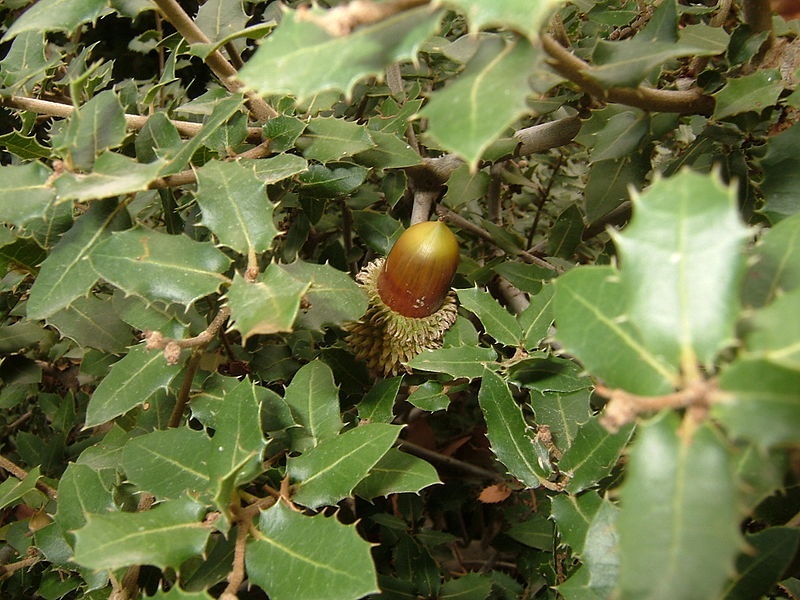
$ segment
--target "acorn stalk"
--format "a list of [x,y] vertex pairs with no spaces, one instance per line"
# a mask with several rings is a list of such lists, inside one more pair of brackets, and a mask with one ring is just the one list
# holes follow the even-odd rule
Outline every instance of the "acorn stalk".
[[455,295],[449,288],[458,265],[459,251],[456,237],[443,222],[434,221],[414,224],[400,236],[387,257],[371,262],[356,277],[369,296],[369,305],[366,313],[358,322],[346,324],[344,328],[349,334],[346,339],[358,359],[365,361],[372,374],[387,376],[409,369],[404,364],[424,350],[441,347],[443,335],[455,321],[457,309]]

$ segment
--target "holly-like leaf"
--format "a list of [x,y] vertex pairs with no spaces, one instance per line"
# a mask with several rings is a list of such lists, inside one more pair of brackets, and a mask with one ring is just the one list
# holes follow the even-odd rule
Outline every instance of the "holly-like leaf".
[[538,348],[543,340],[548,334],[554,319],[553,299],[554,295],[554,286],[549,284],[542,287],[540,292],[530,297],[530,305],[521,313],[517,317],[522,333],[523,345],[529,351]]
[[794,290],[800,287],[800,262],[793,259],[800,250],[800,213],[781,221],[765,232],[755,250],[753,263],[745,277],[743,295],[745,304],[762,307],[775,299],[776,295]]
[[650,168],[649,157],[645,158],[641,153],[634,153],[620,159],[595,162],[590,167],[584,198],[586,218],[589,223],[593,223],[628,199],[630,187],[640,189],[644,184],[646,176]]
[[434,350],[427,350],[415,357],[407,363],[411,368],[427,371],[446,373],[454,379],[462,377],[472,379],[482,376],[485,364],[494,362],[498,356],[492,348],[475,346],[450,346]]
[[535,407],[536,425],[548,427],[553,438],[555,445],[563,452],[569,449],[574,441],[581,425],[587,422],[591,416],[590,403],[590,390],[585,388],[570,392],[545,392],[541,393],[531,392],[531,406]]
[[181,589],[180,585],[176,584],[168,591],[159,590],[152,596],[146,596],[147,600],[213,600],[213,597],[209,595],[206,591],[186,591]]
[[297,261],[280,267],[299,281],[311,283],[305,295],[308,306],[303,308],[298,317],[298,322],[301,326],[311,329],[319,329],[327,325],[337,325],[360,318],[366,310],[368,301],[366,294],[347,274],[327,264],[322,265]]
[[36,3],[21,16],[15,20],[1,40],[6,41],[26,31],[65,31],[69,32],[75,31],[81,24],[95,20],[107,6],[107,0],[44,0]]
[[257,178],[268,185],[275,183],[304,172],[308,169],[308,162],[301,157],[293,154],[281,154],[263,159],[240,159],[240,164],[253,168]]
[[597,493],[589,492],[578,496],[559,494],[552,499],[551,514],[556,523],[561,541],[569,546],[574,554],[582,556],[588,532],[594,517],[600,509],[603,500]]
[[745,537],[748,552],[740,554],[736,562],[736,574],[727,585],[721,597],[727,600],[745,600],[762,597],[779,581],[795,555],[800,541],[800,530],[789,527],[772,527]]
[[249,16],[244,12],[242,2],[226,2],[222,0],[207,0],[199,9],[195,18],[195,23],[212,42],[217,42],[245,28]]
[[252,335],[291,331],[295,319],[298,313],[301,299],[309,287],[308,283],[297,280],[276,265],[272,264],[253,283],[247,282],[237,273],[226,295],[231,309],[231,315],[234,321],[233,327],[241,332],[244,342]]
[[374,148],[360,152],[354,157],[357,162],[377,169],[402,168],[416,165],[421,162],[421,156],[406,141],[395,134],[378,131],[370,131],[370,136],[375,145]]
[[40,271],[31,289],[27,307],[28,319],[42,319],[50,316],[69,305],[74,299],[87,294],[99,277],[87,259],[105,239],[109,238],[112,231],[129,226],[130,222],[127,212],[121,209],[116,199],[93,203],[85,214],[78,218],[73,226],[61,239],[41,265]]
[[782,79],[780,73],[777,69],[767,69],[757,71],[752,74],[730,79],[722,89],[712,95],[716,99],[713,118],[720,119],[750,111],[761,112],[766,108],[775,104],[783,89]]
[[648,113],[638,109],[631,109],[617,113],[610,118],[604,128],[595,134],[595,141],[591,154],[591,162],[619,159],[629,154],[639,147],[643,138],[649,130],[650,121]]
[[215,446],[204,432],[191,430],[187,428],[175,428],[162,431],[157,431],[134,438],[126,444],[123,450],[121,466],[127,477],[139,490],[150,492],[160,499],[178,499],[188,493],[194,495],[207,491],[211,482],[208,472],[209,457],[214,455]]
[[40,471],[40,467],[36,466],[32,470],[28,472],[24,479],[20,480],[13,477],[9,477],[0,484],[0,508],[5,508],[35,489],[36,484],[41,476]]
[[91,396],[87,408],[85,428],[89,428],[101,424],[127,412],[146,401],[159,389],[165,389],[180,371],[180,365],[168,365],[161,352],[148,349],[141,345],[131,349],[126,356],[114,364],[110,372],[100,383]]
[[554,357],[546,358],[532,358],[520,361],[511,367],[508,374],[509,381],[518,386],[542,392],[571,392],[592,387],[592,381],[582,371],[579,365],[569,360]]
[[768,137],[766,156],[762,159],[761,164],[764,174],[764,180],[761,186],[761,190],[765,198],[764,205],[761,210],[768,218],[771,223],[775,224],[789,216],[800,213],[800,200],[796,191],[800,188],[800,157],[796,151],[800,140],[800,123],[796,123],[788,129],[774,136]]
[[441,0],[443,4],[464,13],[467,17],[471,31],[475,32],[490,26],[498,26],[514,30],[526,36],[534,43],[538,38],[540,29],[546,22],[550,15],[561,3],[557,0],[544,0],[532,3],[526,0],[497,0],[489,3],[479,0]]
[[732,572],[733,562],[741,544],[738,524],[739,516],[729,454],[725,444],[709,425],[701,425],[693,432],[679,430],[679,418],[675,413],[665,412],[641,428],[632,452],[621,497],[624,508],[618,517],[619,547],[621,557],[620,590],[622,598],[651,599],[686,597],[709,598],[718,597],[728,576]]
[[86,522],[87,514],[99,514],[113,510],[114,506],[111,490],[104,484],[98,472],[87,465],[78,463],[70,463],[59,480],[58,491],[58,506],[54,519],[64,532],[68,533],[83,527]]
[[[462,73],[443,89],[433,93],[429,102],[420,112],[420,116],[429,119],[428,135],[444,149],[456,153],[468,163],[473,171],[484,151],[518,118],[529,111],[525,101],[530,92],[528,81],[532,67],[536,61],[538,51],[523,37],[507,44],[500,38],[491,38],[482,41],[476,53]],[[485,89],[503,90],[503,94],[484,94]]]
[[298,178],[303,185],[302,189],[303,193],[316,198],[334,198],[348,195],[357,189],[365,181],[369,169],[359,166],[329,168],[323,165],[312,165]]
[[296,422],[304,427],[306,433],[311,439],[313,445],[317,445],[321,442],[336,437],[343,425],[340,416],[338,389],[334,381],[331,369],[322,360],[314,360],[297,371],[285,392],[285,400],[290,407]]
[[539,487],[541,479],[547,479],[550,473],[549,468],[540,464],[521,409],[514,400],[505,381],[488,369],[484,369],[478,400],[486,422],[487,434],[492,450],[500,461],[505,465],[509,472],[527,487],[532,488]]
[[745,438],[763,447],[800,440],[800,396],[797,392],[800,387],[800,371],[775,364],[766,360],[739,360],[725,369],[720,376],[720,388],[724,392],[723,401],[714,405],[713,413],[735,436]]
[[753,316],[748,322],[748,330],[746,334],[746,348],[754,357],[763,358],[783,367],[800,371],[800,324],[796,318],[800,311],[800,289],[796,289],[791,292],[779,296],[774,302],[758,311]]
[[246,562],[247,573],[252,582],[266,592],[272,600],[318,600],[322,598],[335,598],[343,600],[354,600],[379,591],[369,543],[360,538],[354,525],[344,526],[334,517],[326,517],[321,514],[309,517],[292,510],[279,502],[260,515],[255,536],[247,545]]
[[401,375],[381,380],[371,387],[358,405],[358,416],[360,421],[371,423],[389,423],[394,419],[393,408],[399,389],[403,379]]
[[427,6],[398,13],[374,24],[360,27],[348,35],[338,36],[330,33],[313,21],[330,19],[323,10],[311,9],[302,20],[298,16],[299,11],[286,11],[279,27],[268,37],[239,73],[239,77],[246,85],[262,94],[291,94],[302,100],[324,90],[339,90],[349,95],[356,82],[365,77],[379,74],[390,64],[414,58],[419,47],[437,28],[442,13]]
[[176,568],[188,558],[202,553],[211,530],[200,521],[206,507],[189,498],[164,502],[148,511],[133,513],[116,513],[105,515],[87,514],[87,524],[75,533],[76,539],[74,561],[80,565],[92,569],[114,569],[131,565],[149,564],[162,568],[172,567]]
[[310,120],[307,125],[304,139],[308,138],[311,142],[303,151],[305,158],[323,163],[353,155],[371,148],[375,145],[367,131],[366,126],[342,119],[330,117],[319,117]]
[[408,402],[419,409],[432,412],[440,410],[444,410],[450,405],[450,399],[448,395],[444,393],[444,387],[439,383],[435,381],[426,381],[409,394],[407,398]]
[[73,200],[81,202],[118,196],[146,190],[151,182],[159,177],[166,163],[160,160],[147,164],[141,164],[130,158],[114,152],[104,152],[95,161],[91,173],[86,174],[74,173],[64,173],[55,180],[54,185],[58,195],[59,202]]
[[47,183],[52,171],[41,162],[32,162],[27,164],[4,166],[0,167],[0,222],[22,227],[31,220],[44,217],[46,210],[55,197],[55,192]]
[[[40,83],[45,77],[47,69],[59,63],[61,57],[59,53],[51,53],[47,52],[44,32],[37,29],[26,31],[15,37],[8,52],[0,63],[0,83],[23,95],[31,94],[35,85]],[[39,145],[34,136],[30,142],[34,147]],[[26,158],[19,153],[20,158]],[[5,143],[0,141],[0,146]]]
[[498,303],[488,292],[476,288],[458,289],[457,294],[462,306],[476,315],[484,326],[486,332],[502,344],[513,346],[518,344],[522,334],[521,329],[515,317]]
[[[123,110],[118,97],[111,89],[98,94],[71,114],[60,134],[53,137],[53,146],[65,152],[73,168],[84,170],[91,169],[98,154],[109,148],[115,147],[122,142],[126,134],[126,124]],[[38,9],[41,3],[36,5]]]
[[350,495],[354,489],[367,475],[392,446],[400,432],[401,426],[379,423],[374,423],[357,427],[330,439],[323,441],[297,458],[290,458],[287,463],[287,473],[292,480],[297,482],[292,501],[311,508],[317,508],[324,505],[331,505]]
[[399,221],[384,213],[365,210],[352,211],[354,229],[359,236],[373,249],[383,255],[387,255],[396,241],[405,229]]
[[423,459],[408,454],[391,447],[387,452],[370,471],[367,477],[360,482],[354,490],[354,494],[367,499],[398,493],[417,493],[424,488],[441,483],[434,467]]
[[63,337],[67,337],[75,341],[79,346],[94,348],[115,354],[121,354],[132,340],[132,333],[130,328],[118,315],[112,303],[107,299],[103,300],[94,296],[79,298],[72,302],[70,306],[50,316],[47,320],[48,324],[56,328]]
[[[578,358],[589,372],[605,380],[608,386],[623,388],[633,393],[650,395],[668,393],[677,381],[677,374],[673,367],[648,349],[624,316],[628,299],[615,269],[605,266],[578,267],[556,279],[554,304],[557,329],[556,338],[563,344],[566,351]],[[614,352],[608,352],[607,348],[614,348]]]
[[576,494],[595,484],[601,479],[607,476],[618,460],[621,453],[630,439],[633,430],[633,426],[625,426],[615,433],[611,433],[602,426],[597,418],[594,417],[580,427],[574,440],[559,462],[559,470],[570,478],[565,488],[569,493]]
[[237,162],[225,162],[212,160],[197,170],[198,188],[196,198],[203,214],[203,223],[218,237],[220,244],[246,255],[250,252],[260,253],[268,250],[278,232],[273,223],[272,216],[274,205],[267,197],[265,183],[256,176],[253,170]]
[[190,305],[199,298],[214,292],[228,279],[220,274],[227,269],[231,260],[218,250],[209,242],[197,242],[183,235],[171,235],[156,231],[139,228],[111,235],[92,252],[91,263],[96,272],[103,278],[128,294],[135,294],[149,301],[160,301]]
[[634,195],[634,216],[623,232],[613,235],[622,259],[621,279],[631,321],[637,328],[647,349],[670,363],[673,367],[690,365],[698,361],[709,366],[719,351],[734,341],[734,325],[739,312],[738,288],[743,265],[741,250],[748,231],[741,222],[736,205],[736,193],[733,187],[726,188],[716,177],[685,171],[674,177],[658,180],[640,196]]

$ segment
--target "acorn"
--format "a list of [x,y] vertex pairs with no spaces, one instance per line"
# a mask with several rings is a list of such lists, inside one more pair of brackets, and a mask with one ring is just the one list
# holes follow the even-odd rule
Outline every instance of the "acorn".
[[359,321],[343,326],[349,333],[346,340],[357,358],[366,362],[369,369],[375,375],[387,376],[410,370],[404,364],[424,350],[441,347],[443,335],[455,321],[457,313],[456,297],[450,288],[459,261],[459,249],[456,237],[445,224],[438,220],[414,224],[400,236],[387,257],[378,259],[369,264],[355,277],[368,294],[369,302],[367,311]]

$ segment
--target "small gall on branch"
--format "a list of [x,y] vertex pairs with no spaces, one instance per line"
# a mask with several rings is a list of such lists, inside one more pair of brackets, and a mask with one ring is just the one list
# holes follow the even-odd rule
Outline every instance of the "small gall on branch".
[[404,364],[423,351],[440,347],[444,334],[455,321],[457,314],[456,298],[450,287],[460,258],[457,238],[442,221],[430,221],[413,225],[400,236],[386,259],[379,259],[369,264],[357,275],[357,279],[369,296],[369,305],[366,313],[358,322],[345,324],[344,329],[350,333],[346,340],[359,360],[365,361],[370,371],[377,375],[388,376],[407,369]]
[[159,349],[163,351],[164,357],[167,363],[171,365],[178,363],[182,349],[203,346],[209,343],[219,331],[230,315],[230,307],[224,306],[205,330],[196,336],[183,339],[175,339],[165,336],[157,331],[145,331],[143,337],[145,341],[145,345],[148,350],[152,350]]

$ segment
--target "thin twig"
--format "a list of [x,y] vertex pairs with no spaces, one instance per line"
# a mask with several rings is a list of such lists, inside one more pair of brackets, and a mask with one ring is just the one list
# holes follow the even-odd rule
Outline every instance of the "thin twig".
[[[0,105],[11,108],[16,108],[50,116],[65,118],[69,117],[76,109],[72,105],[44,100],[19,96],[12,96],[0,98]],[[195,137],[201,130],[204,124],[194,122],[175,120],[169,120],[183,137]],[[124,114],[127,127],[134,130],[142,130],[150,116]],[[252,143],[262,141],[263,134],[261,127],[248,127],[247,141]]]
[[32,566],[41,560],[42,556],[35,549],[31,549],[35,552],[25,558],[15,562],[4,565],[0,565],[0,580],[10,577],[17,571]]
[[236,598],[236,593],[242,584],[246,575],[245,562],[246,544],[252,521],[255,515],[245,510],[236,509],[237,532],[234,549],[234,555],[232,568],[227,577],[228,584],[219,599],[223,600]]
[[[0,454],[0,467],[10,473],[18,479],[23,480],[28,477],[28,472],[23,469],[10,460]],[[41,481],[37,481],[35,486],[53,500],[56,500],[58,495],[56,490],[47,484]]]
[[519,156],[526,156],[531,154],[544,152],[550,149],[564,146],[570,143],[580,131],[581,123],[578,114],[518,130],[514,133],[513,137],[521,142],[515,153]]
[[168,422],[168,428],[175,428],[179,426],[182,420],[184,411],[189,399],[192,384],[194,377],[197,373],[202,355],[202,350],[195,348],[188,360],[181,387],[174,407]]
[[389,0],[385,2],[377,3],[370,0],[353,0],[347,4],[341,5],[327,11],[320,15],[314,13],[307,9],[300,9],[297,19],[312,22],[324,29],[331,35],[338,36],[348,35],[356,27],[372,24],[390,17],[397,13],[427,4],[430,0]]
[[553,171],[548,181],[546,188],[542,190],[533,222],[530,228],[527,240],[527,246],[530,247],[543,211],[544,206],[549,196],[556,177],[563,162],[564,157],[563,152],[560,151],[556,164],[553,168]]
[[[139,590],[138,580],[142,565],[136,564],[128,567],[121,581],[113,585],[114,589],[112,593],[109,597],[109,600],[129,600],[138,596]],[[143,493],[139,499],[137,507],[137,512],[144,512],[149,510],[154,503],[155,497],[149,493]],[[117,580],[112,580],[112,584],[116,581]]]
[[413,203],[410,221],[410,225],[412,225],[429,220],[432,207],[439,194],[438,190],[415,190],[413,194]]
[[405,440],[399,440],[399,447],[414,455],[438,464],[465,472],[484,479],[489,479],[499,482],[505,482],[505,478],[499,473],[478,466],[426,448]]
[[640,86],[636,88],[617,88],[604,89],[587,74],[590,65],[571,53],[548,34],[543,34],[541,38],[544,50],[551,56],[550,64],[557,72],[589,93],[608,102],[623,104],[654,112],[669,112],[673,113],[711,115],[714,107],[714,99],[696,90],[664,90]]
[[[177,30],[185,40],[191,44],[198,43],[209,44],[210,40],[181,7],[176,0],[153,0],[163,15]],[[234,93],[242,90],[243,85],[237,78],[237,72],[233,65],[225,59],[219,50],[214,50],[206,57],[205,61],[227,89]],[[245,91],[248,108],[257,121],[266,121],[279,115],[260,95],[250,91]]]
[[191,348],[206,345],[213,339],[230,315],[230,310],[229,306],[223,306],[216,316],[205,330],[196,336],[182,339],[176,339],[164,336],[159,331],[146,331],[144,335],[147,349],[163,349],[165,358],[169,364],[176,364],[179,358],[181,349],[186,348]]

